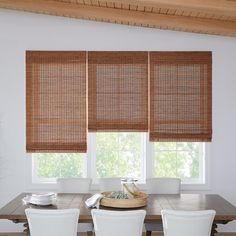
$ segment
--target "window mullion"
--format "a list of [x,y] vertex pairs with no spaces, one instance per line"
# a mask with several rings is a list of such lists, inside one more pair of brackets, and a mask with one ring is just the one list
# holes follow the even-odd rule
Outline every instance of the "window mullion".
[[146,179],[149,178],[155,177],[154,176],[154,147],[153,143],[150,142],[148,136],[148,134],[146,134],[146,171],[145,175]]
[[199,155],[200,153],[199,159],[200,157],[199,162],[199,168],[200,172],[199,174],[201,183],[204,183],[206,179],[205,172],[205,162],[204,164],[205,160],[205,143],[202,143],[200,146],[200,150]]
[[88,136],[88,143],[87,160],[87,176],[88,178],[92,178],[93,182],[96,180],[96,134],[94,133],[89,133]]

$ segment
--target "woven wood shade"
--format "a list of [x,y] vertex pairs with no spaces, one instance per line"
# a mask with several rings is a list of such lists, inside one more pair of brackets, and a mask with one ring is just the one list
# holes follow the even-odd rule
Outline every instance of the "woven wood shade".
[[211,72],[212,68],[212,57],[210,52],[151,52],[150,55],[150,140],[153,141],[201,141],[200,142],[211,141],[212,135],[212,76]]
[[28,51],[26,54],[26,79],[27,93],[26,97],[27,115],[27,144],[26,146],[27,152],[86,152],[87,148],[86,139],[87,134],[86,109],[86,52],[46,52]]
[[89,131],[148,131],[148,52],[88,52],[88,125]]

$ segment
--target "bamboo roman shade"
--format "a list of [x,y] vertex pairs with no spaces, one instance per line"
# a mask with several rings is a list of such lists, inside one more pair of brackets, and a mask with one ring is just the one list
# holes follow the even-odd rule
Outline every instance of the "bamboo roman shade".
[[46,52],[28,51],[26,54],[26,79],[27,93],[26,97],[27,113],[27,146],[26,148],[28,152],[86,152],[87,148],[86,139],[87,134],[86,107],[86,52]]
[[88,52],[88,127],[89,131],[148,131],[148,52]]
[[26,51],[26,100],[27,118],[26,145],[27,152],[87,152],[87,131],[136,131],[145,132],[149,131],[150,141],[173,141],[200,142],[211,141],[212,137],[212,56],[210,52],[110,52],[50,51]]
[[200,142],[211,141],[212,135],[212,57],[210,52],[151,52],[150,55],[150,140],[153,141],[201,141]]

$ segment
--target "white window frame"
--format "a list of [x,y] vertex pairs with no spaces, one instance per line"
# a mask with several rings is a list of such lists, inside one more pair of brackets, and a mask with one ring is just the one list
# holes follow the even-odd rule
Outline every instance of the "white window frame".
[[[210,156],[210,143],[204,143],[202,163],[202,168],[200,168],[202,172],[202,177],[205,182],[193,183],[194,182],[188,183],[182,183],[181,186],[183,191],[191,191],[206,190],[210,190],[210,162],[209,164]],[[98,189],[98,183],[96,175],[96,140],[95,133],[88,133],[88,149],[87,154],[85,154],[83,177],[91,178],[93,181],[92,189]],[[27,176],[26,175],[28,189],[56,189],[56,178],[46,179],[41,179],[36,176],[37,160],[36,162],[35,154],[31,154],[32,158],[28,157],[27,167],[25,167],[29,170]],[[139,182],[145,187],[145,179],[153,177],[154,169],[154,146],[149,140],[147,132],[143,137],[142,157],[143,158],[142,163],[142,177]],[[144,147],[146,143],[146,148]]]

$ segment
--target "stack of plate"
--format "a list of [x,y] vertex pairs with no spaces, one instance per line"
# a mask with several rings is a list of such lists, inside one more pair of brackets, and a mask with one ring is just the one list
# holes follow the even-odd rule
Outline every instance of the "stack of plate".
[[53,202],[54,202],[56,198],[56,194],[52,192],[48,193],[42,194],[37,194],[27,195],[23,200],[25,203],[29,203],[37,205],[41,205],[44,206],[53,204]]

